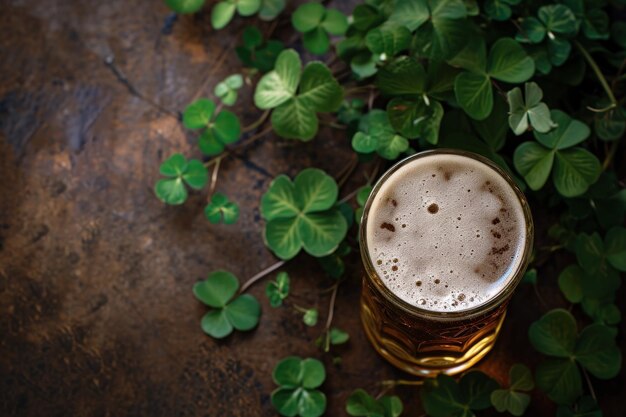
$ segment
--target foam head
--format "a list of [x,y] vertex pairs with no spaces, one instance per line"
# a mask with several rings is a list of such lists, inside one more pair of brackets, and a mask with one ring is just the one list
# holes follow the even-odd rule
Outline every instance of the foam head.
[[444,312],[457,312],[473,308],[487,302],[501,292],[514,277],[523,262],[527,232],[525,212],[516,192],[504,177],[490,166],[478,160],[457,154],[436,153],[419,157],[403,164],[384,180],[373,196],[364,225],[367,251],[377,273],[387,288],[404,301],[423,309]]

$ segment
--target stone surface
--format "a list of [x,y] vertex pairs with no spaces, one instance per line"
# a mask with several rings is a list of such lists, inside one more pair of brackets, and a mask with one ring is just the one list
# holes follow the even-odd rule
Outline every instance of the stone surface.
[[[174,20],[161,1],[3,1],[0,23],[0,414],[8,416],[274,416],[268,396],[274,388],[270,373],[277,360],[289,355],[322,357],[330,374],[323,388],[329,400],[328,416],[341,416],[348,393],[359,386],[377,394],[380,380],[406,378],[380,359],[365,340],[358,317],[360,262],[356,253],[350,258],[351,272],[338,294],[335,325],[350,331],[351,342],[335,351],[343,358],[340,369],[332,366],[332,356],[323,356],[313,344],[322,327],[306,328],[292,308],[270,309],[260,283],[250,290],[262,302],[263,314],[259,329],[216,341],[203,334],[198,323],[206,310],[191,294],[192,285],[215,269],[229,269],[243,281],[276,261],[263,245],[258,202],[272,177],[280,173],[294,174],[304,167],[317,166],[336,176],[343,169],[349,149],[346,137],[323,128],[317,140],[306,144],[284,141],[269,135],[223,160],[217,187],[241,205],[241,219],[236,227],[210,225],[202,216],[207,190],[193,194],[183,207],[167,207],[156,199],[152,190],[161,160],[176,151],[197,158],[196,135],[183,129],[176,115],[195,97],[209,95],[217,82],[240,67],[233,48],[246,22],[239,18],[219,34],[210,28],[208,11]],[[479,366],[504,382],[508,367],[519,360],[535,364],[539,358],[526,342],[525,329],[544,309],[530,287],[518,290],[496,350]],[[302,256],[284,268],[293,276],[292,301],[301,306],[317,306],[325,322],[331,282],[312,259]],[[595,384],[609,417],[619,415],[625,382],[623,374],[613,381]],[[248,125],[260,114],[251,105],[252,87],[245,86],[235,110]],[[555,268],[544,270],[540,287],[544,298],[558,302]],[[416,389],[397,389],[407,405],[407,415],[421,415]],[[555,410],[537,393],[528,416],[553,416]],[[364,168],[358,170],[341,194],[345,195],[364,182]],[[285,42],[293,38],[286,23],[275,30]]]

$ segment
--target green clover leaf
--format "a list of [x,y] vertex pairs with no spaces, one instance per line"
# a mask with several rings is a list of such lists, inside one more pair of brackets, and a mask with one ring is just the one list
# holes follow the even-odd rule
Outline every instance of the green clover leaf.
[[582,394],[582,382],[578,364],[598,378],[605,379],[614,377],[619,372],[621,365],[621,353],[615,342],[615,332],[603,324],[593,324],[588,326],[577,335],[576,323],[571,313],[562,309],[556,309],[547,313],[530,326],[529,337],[532,345],[540,352],[553,357],[544,361],[536,368],[535,379],[538,387],[547,394],[549,398],[559,404],[570,404]]
[[330,344],[333,345],[338,345],[345,344],[349,339],[349,334],[346,332],[336,327],[332,327],[329,332],[329,336]]
[[498,383],[480,371],[470,371],[462,376],[458,384],[451,376],[443,374],[439,374],[436,379],[426,379],[420,394],[425,411],[432,417],[475,417],[474,411],[482,410],[491,407],[490,397],[492,392],[498,388]]
[[237,222],[239,215],[239,208],[236,203],[229,201],[228,197],[222,193],[216,192],[213,195],[209,204],[205,207],[204,212],[205,216],[209,222],[216,224],[223,221],[226,224],[233,224]]
[[303,248],[308,253],[317,258],[332,253],[343,239],[347,231],[347,222],[339,210],[335,206],[338,190],[335,180],[319,169],[305,169],[298,174],[293,182],[285,175],[279,176],[272,181],[268,190],[263,196],[261,202],[261,213],[266,222],[264,235],[266,244],[280,259],[291,259]]
[[256,13],[261,7],[261,0],[225,0],[219,2],[214,5],[211,14],[211,24],[214,29],[218,30],[224,28],[231,21],[236,11],[240,16],[250,16]]
[[245,67],[254,68],[263,73],[270,71],[274,68],[277,57],[284,48],[283,42],[275,40],[269,40],[265,42],[259,29],[253,26],[249,26],[244,29],[243,38],[243,45],[239,45],[235,49],[237,55]]
[[220,153],[224,150],[225,145],[233,143],[239,139],[241,130],[238,117],[232,112],[225,110],[221,111],[213,118],[217,106],[213,101],[206,99],[199,99],[187,107],[183,114],[183,125],[189,129],[196,129],[205,128],[199,139],[199,146],[202,152],[207,155],[216,155]]
[[215,271],[210,274],[206,280],[196,283],[193,288],[193,293],[199,301],[212,308],[202,319],[201,326],[205,333],[217,339],[223,338],[232,333],[233,329],[244,331],[250,330],[257,326],[261,312],[259,303],[253,296],[246,294],[235,296],[240,284],[237,279],[232,273],[224,271]]
[[582,28],[582,32],[588,39],[595,40],[604,40],[609,39],[609,18],[606,12],[599,7],[594,7],[594,3],[587,3],[582,0],[565,0],[564,3],[572,11],[576,18],[577,25]]
[[378,55],[380,60],[383,61],[391,57],[408,48],[411,40],[411,33],[405,26],[391,25],[383,25],[368,31],[365,37],[365,44],[372,53]]
[[350,416],[377,417],[396,417],[400,416],[403,410],[403,404],[399,397],[395,396],[384,396],[379,399],[375,399],[362,389],[357,389],[349,396],[346,405],[346,411]]
[[376,152],[383,158],[391,160],[396,159],[400,154],[408,149],[409,145],[408,140],[401,136],[396,134],[394,129],[390,122],[387,112],[378,109],[374,109],[361,118],[359,125],[359,132],[355,133],[352,139],[352,147],[357,152],[366,154]]
[[556,417],[602,417],[602,412],[593,398],[589,396],[582,396],[578,401],[575,407],[572,408],[562,405],[557,409]]
[[304,312],[302,320],[303,320],[304,324],[310,327],[312,327],[316,325],[318,321],[319,313],[317,309],[316,308],[312,308],[310,309],[306,309]]
[[509,19],[512,15],[512,11],[511,6],[519,4],[522,0],[487,0],[484,4],[484,10],[489,17],[495,20],[500,21],[505,21]]
[[329,35],[344,35],[348,27],[347,17],[335,9],[327,9],[320,3],[311,2],[303,4],[296,9],[292,15],[292,23],[294,28],[299,32],[303,33],[303,43],[305,48],[312,53],[318,55],[326,53],[330,46],[330,42]]
[[[344,257],[351,253],[351,247],[343,240],[334,252],[329,255],[318,258],[317,259],[323,270],[332,278],[339,279],[345,273],[345,264],[343,258]],[[351,211],[349,214],[350,220],[353,215]],[[340,210],[343,206],[339,206]],[[351,207],[348,204],[347,207]],[[349,226],[350,222],[348,222]]]
[[363,212],[363,208],[373,188],[372,186],[367,185],[360,188],[357,194],[356,199],[359,206],[355,211],[355,220],[357,224],[361,223]]
[[179,14],[187,14],[194,13],[200,10],[204,4],[206,0],[165,0],[166,5],[175,12]]
[[296,357],[287,357],[280,361],[274,369],[272,376],[274,381],[279,387],[271,393],[271,403],[281,415],[289,417],[297,416],[306,417],[320,417],[326,409],[326,397],[323,393],[316,389],[324,382],[326,375],[324,367],[320,361],[311,358],[303,359]]
[[261,6],[258,15],[261,20],[266,21],[270,21],[275,19],[284,9],[286,4],[286,0],[262,0]]
[[605,252],[608,263],[614,268],[622,272],[626,272],[626,229],[623,227],[615,227],[609,230],[605,238]]
[[271,119],[276,133],[283,137],[308,141],[314,137],[318,129],[318,123],[317,112],[323,112],[336,111],[341,105],[343,98],[343,90],[334,78],[328,68],[320,62],[310,62],[301,73],[301,62],[297,52],[291,49],[282,52],[277,59],[275,69],[262,77],[257,86],[254,97],[255,105],[261,109],[274,109]]
[[239,74],[233,74],[221,82],[217,84],[214,90],[214,94],[221,100],[224,105],[231,106],[235,104],[238,95],[237,92],[243,85],[243,77]]
[[507,100],[509,104],[509,125],[515,134],[519,136],[529,129],[529,124],[535,130],[544,133],[555,127],[555,123],[551,119],[549,110],[546,104],[541,101],[543,93],[537,84],[533,82],[525,83],[525,101],[522,96],[521,89],[517,87],[507,93]]
[[188,194],[186,186],[196,189],[200,189],[204,187],[208,180],[208,171],[201,161],[195,160],[191,160],[187,161],[183,155],[178,153],[173,155],[161,164],[160,169],[160,173],[168,178],[159,180],[155,185],[155,193],[160,200],[168,204],[177,205],[184,203],[187,198]]
[[265,291],[270,303],[270,306],[275,308],[281,306],[283,302],[287,297],[289,293],[290,289],[290,278],[286,272],[281,272],[276,275],[276,280],[268,282]]
[[522,416],[530,402],[530,396],[522,391],[529,391],[534,388],[534,384],[531,372],[525,365],[519,364],[514,364],[509,371],[509,389],[496,389],[491,394],[491,402],[498,412],[502,412],[506,411],[515,416]]

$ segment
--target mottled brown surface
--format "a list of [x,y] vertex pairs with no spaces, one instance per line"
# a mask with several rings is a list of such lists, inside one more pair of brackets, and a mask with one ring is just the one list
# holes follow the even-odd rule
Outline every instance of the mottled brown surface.
[[[199,157],[192,134],[184,130],[177,119],[129,91],[104,61],[110,57],[141,95],[176,113],[198,94],[209,95],[215,83],[239,67],[232,48],[245,22],[238,18],[227,30],[217,33],[210,29],[208,13],[178,18],[171,34],[161,33],[169,12],[160,1],[14,1],[0,0],[0,416],[274,416],[268,397],[274,387],[270,375],[274,364],[285,355],[322,356],[313,343],[322,327],[306,328],[296,314],[286,308],[271,310],[263,294],[263,283],[251,290],[261,301],[264,313],[259,328],[250,333],[236,333],[222,342],[203,335],[198,323],[206,309],[191,296],[192,284],[217,268],[229,269],[243,280],[276,261],[262,244],[258,200],[272,177],[283,172],[292,174],[305,167],[318,166],[335,175],[343,168],[348,150],[346,138],[323,129],[314,142],[305,145],[269,137],[223,162],[218,187],[241,204],[242,212],[238,226],[211,226],[201,215],[207,191],[195,193],[183,207],[165,207],[151,192],[161,160],[175,151]],[[331,357],[323,356],[329,375],[323,387],[329,398],[328,416],[342,416],[346,397],[358,386],[378,393],[377,381],[406,377],[383,362],[367,344],[357,315],[360,267],[355,255],[349,281],[339,291],[334,323],[351,332],[350,344],[337,350],[344,360],[340,369],[332,367]],[[528,286],[517,293],[496,350],[480,366],[503,382],[509,365],[521,359],[534,364],[538,358],[527,343],[526,328],[544,309]],[[293,279],[293,299],[302,306],[318,306],[325,321],[329,294],[320,292],[331,284],[314,261],[302,255],[286,267]],[[595,383],[608,416],[622,415],[624,374],[609,383]],[[560,301],[555,288],[555,268],[543,272],[544,299]],[[244,101],[235,108],[246,124],[257,118],[250,106],[251,87],[243,89]],[[538,393],[527,416],[552,416],[555,411]],[[416,389],[399,389],[410,415],[420,415]],[[364,180],[358,173],[343,195]],[[286,41],[293,35],[279,26],[277,33]]]

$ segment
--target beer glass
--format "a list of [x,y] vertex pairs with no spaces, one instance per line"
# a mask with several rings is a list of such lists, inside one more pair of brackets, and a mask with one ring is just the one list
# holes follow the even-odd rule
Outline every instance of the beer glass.
[[[526,199],[509,174],[491,161],[477,154],[456,150],[440,149],[417,153],[399,162],[386,172],[375,185],[364,208],[359,239],[365,271],[360,305],[362,322],[367,336],[378,353],[395,366],[411,374],[430,377],[440,373],[452,375],[466,370],[486,355],[493,347],[506,314],[506,307],[527,266],[533,241],[533,223]],[[443,212],[448,202],[459,208],[456,213],[440,218],[434,216]],[[504,212],[511,208],[507,227],[490,211]],[[429,300],[419,298],[428,279],[434,289]],[[419,231],[394,241],[395,234],[408,230],[412,225]],[[450,252],[456,245],[463,246],[468,255],[459,254],[460,261],[455,261],[456,253]],[[507,233],[510,244],[497,246],[497,240]],[[424,250],[408,251],[403,248],[417,242]],[[462,283],[465,287],[464,293],[446,293]],[[403,216],[403,201],[407,202],[407,208],[418,215]],[[448,275],[426,274],[422,265]],[[398,198],[381,195],[381,188],[392,195],[401,188]],[[403,273],[397,258],[403,257],[408,269]],[[411,178],[411,166],[422,179],[418,181]],[[373,245],[384,246],[388,253],[383,256]],[[415,288],[402,284],[395,287],[396,282],[415,282]],[[420,229],[432,233],[426,237],[418,235]],[[462,233],[470,227],[472,235],[464,238]],[[462,224],[462,216],[469,217],[468,224]],[[484,220],[486,225],[482,227],[472,227]],[[390,212],[382,216],[379,212],[388,208]],[[445,236],[436,236],[439,230],[445,231]],[[496,271],[498,276],[490,276],[489,271]],[[453,169],[445,168],[448,160]],[[429,195],[440,201],[431,202]],[[468,292],[473,290],[476,296],[471,297]],[[387,273],[396,275],[392,281]],[[405,186],[411,181],[417,186]],[[494,192],[494,182],[500,187]],[[418,272],[412,275],[409,267]],[[430,178],[437,181],[429,185]]]

